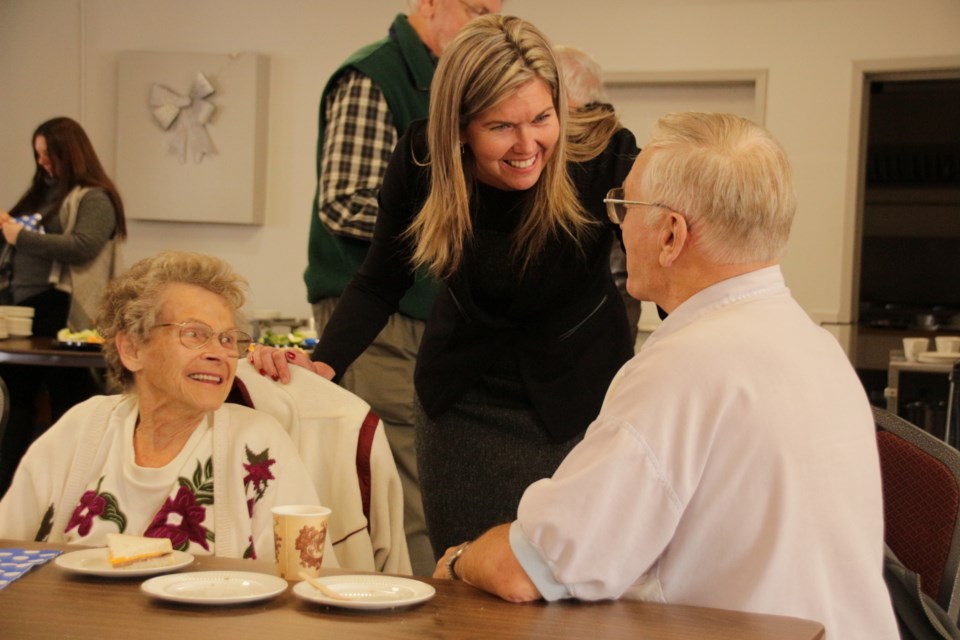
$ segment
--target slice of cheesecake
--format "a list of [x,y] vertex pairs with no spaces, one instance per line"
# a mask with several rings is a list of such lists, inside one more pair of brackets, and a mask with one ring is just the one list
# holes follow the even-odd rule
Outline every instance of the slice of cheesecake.
[[167,538],[142,537],[116,533],[108,533],[107,537],[108,553],[111,566],[115,568],[122,568],[137,564],[143,564],[154,559],[162,559],[173,558],[171,541]]

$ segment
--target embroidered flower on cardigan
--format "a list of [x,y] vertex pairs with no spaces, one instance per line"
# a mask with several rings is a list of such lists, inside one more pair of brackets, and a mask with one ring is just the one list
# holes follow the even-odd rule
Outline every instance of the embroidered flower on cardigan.
[[66,530],[68,532],[76,527],[80,536],[86,536],[89,532],[92,526],[94,518],[102,514],[105,509],[105,500],[94,491],[87,491],[80,497],[80,502],[74,511],[68,523]]
[[188,485],[184,483],[179,488],[176,495],[172,499],[168,497],[144,533],[148,537],[165,537],[170,539],[174,548],[178,550],[186,550],[191,542],[200,545],[203,549],[210,551],[208,540],[213,540],[213,533],[203,526],[206,515],[206,508],[197,503],[197,497]]
[[99,518],[115,523],[122,534],[126,527],[126,517],[119,508],[118,502],[114,495],[108,492],[100,492],[100,488],[106,476],[100,478],[95,489],[86,491],[81,497],[66,527],[65,532],[70,532],[74,527],[82,538],[88,535],[92,527],[94,518]]
[[248,447],[245,449],[248,462],[243,464],[244,468],[247,473],[243,480],[245,488],[249,488],[251,485],[255,493],[255,501],[259,501],[262,497],[268,486],[268,481],[276,479],[269,468],[277,462],[269,456],[269,448],[256,455]]
[[[269,457],[269,447],[258,454],[251,451],[249,447],[245,447],[247,462],[242,464],[247,474],[242,478],[247,499],[246,503],[248,515],[252,520],[255,504],[262,498],[268,487],[270,481],[276,479],[270,469],[277,461]],[[243,558],[257,559],[255,548],[251,535],[249,547],[244,551]]]

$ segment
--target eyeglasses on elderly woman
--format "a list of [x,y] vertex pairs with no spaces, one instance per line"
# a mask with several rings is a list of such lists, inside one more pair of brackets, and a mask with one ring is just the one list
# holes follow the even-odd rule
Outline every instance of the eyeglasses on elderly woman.
[[177,323],[162,323],[155,325],[155,328],[172,326],[179,328],[179,340],[184,347],[194,350],[202,348],[216,335],[220,346],[227,350],[229,357],[244,357],[253,342],[251,335],[236,329],[232,329],[216,333],[213,328],[205,323],[197,321],[186,321]]

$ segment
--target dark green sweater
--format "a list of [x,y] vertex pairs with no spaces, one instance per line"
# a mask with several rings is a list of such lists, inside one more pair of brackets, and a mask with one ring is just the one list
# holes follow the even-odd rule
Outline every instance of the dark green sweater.
[[[427,117],[429,106],[429,90],[436,63],[403,14],[395,18],[391,32],[386,38],[363,47],[348,58],[328,81],[320,101],[317,158],[318,187],[313,202],[308,251],[308,266],[304,274],[309,301],[313,303],[327,297],[340,296],[366,257],[370,242],[333,234],[319,218],[319,176],[322,168],[326,104],[341,74],[348,69],[355,69],[372,79],[386,99],[399,137],[413,121]],[[399,311],[405,315],[422,320],[428,316],[436,294],[437,285],[433,279],[422,275],[399,303]]]

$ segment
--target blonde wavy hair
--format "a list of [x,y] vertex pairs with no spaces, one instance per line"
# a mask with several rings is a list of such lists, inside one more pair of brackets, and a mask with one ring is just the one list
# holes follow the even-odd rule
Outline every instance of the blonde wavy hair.
[[105,340],[103,351],[107,365],[110,382],[128,391],[133,387],[134,375],[123,366],[114,340],[120,331],[131,335],[137,343],[143,344],[157,323],[160,310],[160,297],[165,286],[176,283],[195,285],[222,297],[234,314],[235,325],[244,322],[240,310],[245,301],[247,280],[235,272],[228,263],[218,258],[202,254],[170,251],[140,260],[123,274],[109,283],[102,298],[97,320],[98,330]]
[[474,237],[469,203],[477,185],[469,153],[462,152],[460,143],[462,130],[479,114],[500,104],[527,83],[539,78],[547,84],[551,92],[560,128],[557,144],[537,183],[528,209],[513,238],[512,252],[525,270],[550,238],[563,233],[577,241],[595,223],[587,217],[565,168],[568,158],[566,136],[567,100],[554,53],[546,37],[530,23],[512,16],[488,15],[472,20],[459,34],[441,58],[432,84],[428,130],[428,163],[432,168],[429,195],[407,232],[413,246],[412,262],[417,267],[424,267],[439,279],[449,277],[458,269],[466,246]]

